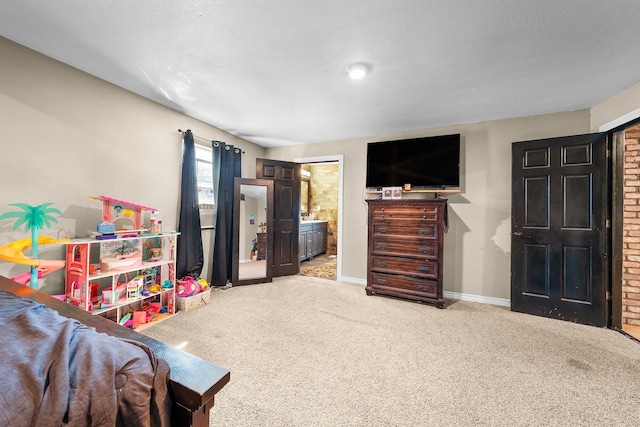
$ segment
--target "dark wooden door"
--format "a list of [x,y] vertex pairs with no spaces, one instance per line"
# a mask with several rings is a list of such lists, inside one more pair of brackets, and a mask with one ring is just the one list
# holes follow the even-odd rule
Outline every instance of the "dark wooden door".
[[274,180],[274,223],[271,231],[273,238],[273,277],[299,274],[299,253],[298,248],[299,240],[301,167],[299,163],[289,162],[267,159],[256,159],[256,178],[261,179],[269,179]]
[[598,326],[607,326],[609,320],[608,295],[610,279],[608,258],[609,238],[608,222],[609,188],[607,150],[608,142],[605,134],[583,135],[513,143],[512,148],[512,165],[511,310]]

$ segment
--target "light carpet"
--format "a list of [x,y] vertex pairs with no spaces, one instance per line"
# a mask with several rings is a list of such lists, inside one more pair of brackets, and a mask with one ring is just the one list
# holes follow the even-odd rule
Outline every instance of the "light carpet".
[[174,346],[187,341],[184,350],[231,370],[231,381],[216,397],[210,425],[223,426],[619,426],[640,426],[640,345],[619,332],[512,312],[507,308],[483,304],[448,300],[446,309],[383,296],[366,296],[363,286],[310,277],[290,276],[270,283],[213,290],[209,305],[176,315],[144,330],[145,334]]

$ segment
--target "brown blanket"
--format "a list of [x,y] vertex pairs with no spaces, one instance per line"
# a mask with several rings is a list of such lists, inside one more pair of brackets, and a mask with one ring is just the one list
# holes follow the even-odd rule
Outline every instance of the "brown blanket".
[[170,404],[167,386],[169,367],[163,360],[156,357],[149,348],[102,334],[74,320],[66,318],[40,304],[0,290],[0,425],[15,426],[169,426]]

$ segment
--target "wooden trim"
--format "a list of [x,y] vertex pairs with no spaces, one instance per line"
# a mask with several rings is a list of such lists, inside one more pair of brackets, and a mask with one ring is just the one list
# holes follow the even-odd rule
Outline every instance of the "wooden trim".
[[164,360],[169,364],[170,370],[169,388],[171,392],[173,402],[172,417],[172,425],[189,426],[208,426],[210,409],[213,405],[215,394],[223,388],[230,380],[230,372],[221,367],[120,325],[101,316],[94,315],[70,304],[59,300],[39,291],[12,281],[6,277],[0,276],[0,290],[4,290],[45,305],[65,317],[75,319],[99,332],[119,338],[131,340],[145,344],[154,351],[156,355]]
[[623,240],[624,218],[624,204],[625,144],[624,132],[618,132],[613,135],[612,141],[611,176],[611,191],[612,195],[611,206],[611,246],[610,250],[611,258],[611,322],[610,327],[617,329],[622,328],[622,295],[623,273]]

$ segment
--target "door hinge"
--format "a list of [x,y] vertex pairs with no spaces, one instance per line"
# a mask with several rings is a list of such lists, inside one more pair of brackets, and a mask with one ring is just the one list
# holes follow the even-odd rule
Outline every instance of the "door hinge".
[[608,147],[606,150],[606,158],[610,158],[611,154],[611,151]]
[[610,291],[606,291],[606,300],[609,301],[611,300],[611,295]]
[[609,229],[611,228],[611,223],[610,219],[607,219],[606,222],[606,228]]

